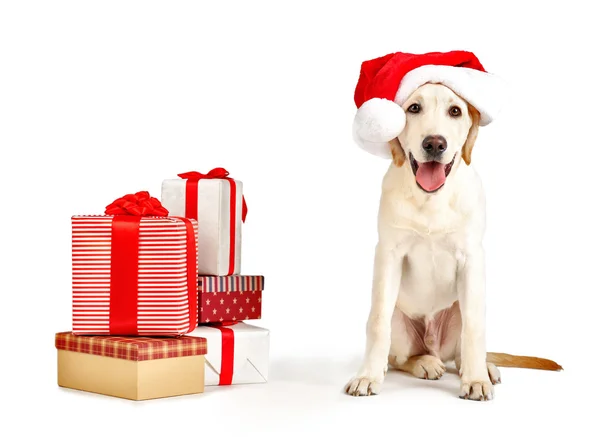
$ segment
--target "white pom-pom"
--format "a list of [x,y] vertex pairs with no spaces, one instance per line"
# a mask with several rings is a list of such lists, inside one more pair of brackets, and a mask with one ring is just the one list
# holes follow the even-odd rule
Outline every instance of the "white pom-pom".
[[391,154],[387,143],[399,135],[402,131],[406,122],[406,116],[404,111],[401,106],[387,99],[374,98],[363,103],[356,113],[353,124],[353,137],[360,147],[372,154],[385,158],[391,158]]
[[363,139],[370,142],[387,142],[398,136],[402,131],[405,125],[406,117],[403,109],[398,104],[386,99],[375,98],[367,101],[358,109],[354,121],[354,125],[358,136]]

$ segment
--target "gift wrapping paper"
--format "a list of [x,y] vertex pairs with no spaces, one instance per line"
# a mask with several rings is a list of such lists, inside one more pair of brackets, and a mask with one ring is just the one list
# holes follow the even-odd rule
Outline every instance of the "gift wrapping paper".
[[55,344],[57,351],[57,383],[61,387],[134,400],[144,400],[183,395],[204,393],[205,354],[207,350],[206,338],[183,336],[171,338],[126,337],[118,336],[86,336],[74,335],[68,331],[55,334]]
[[173,338],[124,337],[120,336],[86,336],[74,335],[68,331],[55,334],[55,349],[134,361],[142,361],[200,355],[205,355],[207,351],[207,342],[205,338],[199,337],[184,336]]
[[72,216],[72,330],[74,334],[119,335],[155,335],[178,336],[192,331],[197,325],[198,292],[197,285],[197,224],[195,220],[175,217],[103,216]]
[[269,360],[270,330],[242,322],[237,322],[232,324],[216,324],[212,326],[200,326],[188,335],[206,338],[208,351],[205,357],[205,385],[209,386],[239,384],[264,383],[268,382]]
[[262,291],[264,287],[264,276],[232,275],[234,276],[200,276],[198,281],[199,291],[199,314],[198,319],[200,324],[219,322],[253,320],[261,318],[262,300]]
[[230,275],[239,274],[241,269],[242,223],[245,216],[245,207],[242,182],[227,177],[228,173],[219,169],[215,169],[206,175],[195,172],[180,174],[181,179],[168,179],[163,181],[161,191],[161,203],[169,210],[170,215],[181,216],[196,219],[198,223],[198,241],[199,247],[198,258],[199,274],[210,275]]

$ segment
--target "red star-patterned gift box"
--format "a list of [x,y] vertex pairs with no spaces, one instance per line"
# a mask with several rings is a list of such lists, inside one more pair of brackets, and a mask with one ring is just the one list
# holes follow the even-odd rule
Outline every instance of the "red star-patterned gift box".
[[231,275],[229,276],[199,276],[199,309],[198,320],[200,325],[208,323],[253,320],[261,318],[262,292],[264,285],[264,276]]

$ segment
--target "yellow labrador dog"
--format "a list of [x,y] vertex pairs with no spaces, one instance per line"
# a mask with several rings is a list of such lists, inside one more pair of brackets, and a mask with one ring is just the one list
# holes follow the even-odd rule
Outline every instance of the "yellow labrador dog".
[[549,360],[500,354],[486,353],[485,332],[485,279],[482,241],[485,224],[485,197],[479,177],[469,164],[479,128],[479,112],[445,85],[428,83],[417,88],[402,106],[406,114],[406,124],[401,134],[390,143],[393,160],[383,180],[378,223],[379,240],[376,248],[371,309],[367,325],[367,345],[363,363],[355,377],[345,387],[346,393],[357,396],[375,395],[380,392],[388,366],[410,373],[419,378],[438,379],[446,372],[445,363],[454,361],[460,375],[460,397],[474,400],[487,400],[493,398],[493,385],[500,382],[500,374],[495,365],[557,370],[561,367]]

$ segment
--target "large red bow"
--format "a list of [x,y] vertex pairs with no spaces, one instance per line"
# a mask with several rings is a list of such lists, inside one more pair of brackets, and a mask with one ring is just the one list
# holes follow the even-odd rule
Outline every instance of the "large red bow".
[[149,192],[145,191],[141,191],[134,194],[128,194],[116,200],[106,207],[105,214],[110,215],[121,215],[144,216],[168,216],[169,212],[162,205],[158,199],[150,196]]
[[229,176],[229,172],[226,169],[218,167],[211,170],[206,174],[201,173],[196,171],[192,171],[183,173],[177,175],[181,178],[186,179],[194,181],[197,181],[201,179],[225,179]]
[[[193,182],[197,182],[202,179],[223,179],[230,180],[231,183],[233,183],[232,179],[228,177],[229,173],[225,168],[218,167],[211,170],[206,174],[201,173],[196,171],[192,171],[179,174],[178,175],[181,179],[186,179]],[[247,213],[247,207],[244,195],[242,197],[242,220],[244,223]]]

